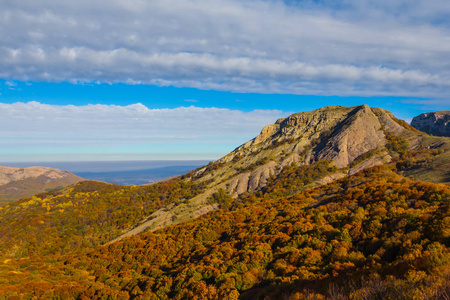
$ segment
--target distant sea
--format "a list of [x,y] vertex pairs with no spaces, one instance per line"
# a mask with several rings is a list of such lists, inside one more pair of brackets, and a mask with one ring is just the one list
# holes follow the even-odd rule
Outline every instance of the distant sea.
[[93,180],[97,180],[115,184],[126,185],[140,185],[155,182],[166,178],[184,174],[199,167],[206,165],[210,161],[204,160],[168,160],[164,161],[158,160],[150,161],[103,161],[69,162],[34,162],[0,163],[1,166],[23,167],[38,166],[55,168],[69,171],[83,178]]

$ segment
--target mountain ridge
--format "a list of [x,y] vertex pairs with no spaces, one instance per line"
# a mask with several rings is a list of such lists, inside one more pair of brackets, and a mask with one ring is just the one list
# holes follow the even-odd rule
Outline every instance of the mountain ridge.
[[[211,200],[214,194],[223,189],[233,197],[237,198],[248,193],[253,193],[263,188],[270,177],[279,175],[284,168],[292,164],[303,165],[312,165],[317,162],[325,160],[329,161],[338,169],[310,183],[310,186],[319,186],[344,177],[352,175],[366,168],[389,163],[413,149],[440,147],[446,148],[438,157],[446,157],[438,162],[450,170],[450,141],[440,137],[430,137],[393,116],[391,112],[378,108],[370,108],[367,104],[353,107],[331,106],[312,111],[297,113],[277,121],[264,127],[259,135],[218,160],[183,176],[184,180],[206,183],[208,187],[205,192],[191,199],[188,204],[170,205],[155,212],[141,221],[137,227],[110,242],[148,230],[153,230],[195,218],[203,214],[219,209],[220,205]],[[436,171],[416,166],[402,169],[405,176],[413,175],[418,178],[430,176]],[[443,176],[437,182],[450,182],[450,172],[443,168]],[[442,146],[435,146],[439,142]]]
[[[394,134],[400,134],[406,129],[391,119],[392,115],[387,116],[384,110],[374,108],[375,113],[366,105],[353,107],[331,106],[308,112],[294,114],[284,119],[280,119],[274,124],[265,126],[259,135],[250,141],[242,145],[229,154],[217,161],[218,164],[228,163],[233,160],[239,160],[239,156],[255,156],[251,164],[265,158],[274,161],[273,155],[282,160],[276,165],[282,167],[292,163],[309,164],[322,160],[331,160],[339,168],[346,167],[362,154],[385,144],[384,135],[381,124],[377,119],[383,119],[385,130]],[[275,172],[274,164],[267,166],[266,170],[259,167],[263,184],[270,172]],[[262,150],[274,150],[264,155],[257,155]],[[388,162],[391,158],[385,155],[385,160],[378,163]],[[242,191],[242,187],[235,191],[238,196]],[[362,129],[367,131],[363,134],[357,134]],[[255,185],[250,185],[250,190],[255,190]],[[244,169],[250,164],[244,164]],[[259,183],[256,187],[260,187]]]

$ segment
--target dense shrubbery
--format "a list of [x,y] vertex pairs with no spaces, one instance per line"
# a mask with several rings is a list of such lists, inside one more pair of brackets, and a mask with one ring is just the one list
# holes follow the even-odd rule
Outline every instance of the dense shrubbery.
[[154,211],[170,203],[191,198],[203,190],[203,186],[185,182],[178,179],[173,179],[153,185],[128,187],[113,185],[91,181],[81,182],[68,191],[56,190],[41,194],[12,203],[0,209],[0,230],[1,234],[0,253],[7,258],[18,258],[36,255],[42,255],[68,253],[79,251],[87,251],[116,237]]
[[443,153],[445,151],[442,149],[425,149],[419,150],[410,151],[405,155],[403,159],[396,162],[396,167],[398,171],[402,171],[413,170],[418,168],[427,167],[432,168],[433,161],[435,156]]
[[327,175],[334,173],[338,171],[337,167],[331,164],[327,161],[319,161],[311,165],[306,165],[298,166],[294,164],[285,167],[277,177],[273,176],[269,178],[266,187],[257,195],[266,194],[269,198],[278,195],[290,196],[302,190],[307,186],[317,180],[322,178]]
[[[330,293],[331,284],[344,287],[349,278],[355,282],[369,280],[367,284],[355,288],[339,291],[343,296],[353,292],[353,299],[363,299],[363,294],[379,280],[380,289],[391,295],[402,291],[411,295],[423,293],[431,296],[439,289],[445,292],[450,261],[448,249],[450,241],[450,189],[445,186],[413,181],[396,175],[385,167],[377,167],[350,178],[313,190],[309,190],[289,196],[276,196],[283,184],[273,187],[270,193],[261,195],[266,200],[229,212],[219,211],[187,223],[167,228],[157,232],[138,236],[101,248],[84,258],[71,259],[67,262],[68,268],[85,269],[93,275],[103,290],[127,291],[131,298],[146,299],[157,296],[161,299],[177,299],[194,298],[201,295],[206,299],[233,299],[246,292],[252,295],[249,299],[263,295],[285,293],[287,285],[293,299],[301,299],[306,296],[302,289],[308,289],[310,294],[323,295]],[[91,287],[82,293],[96,293]],[[434,277],[433,282],[427,281],[428,276]],[[412,281],[414,290],[407,288]],[[397,282],[398,287],[394,288],[391,282]]]
[[389,151],[391,156],[396,157],[398,156],[401,160],[402,159],[408,155],[409,151],[409,145],[407,141],[396,135],[387,131],[382,128],[384,132],[387,141],[385,146]]
[[[107,298],[162,299],[263,299],[263,294],[277,300],[283,295],[292,299],[321,299],[333,296],[337,299],[371,299],[367,295],[375,293],[393,298],[420,299],[425,297],[438,299],[438,295],[448,295],[450,230],[450,189],[446,186],[414,181],[397,175],[387,167],[375,167],[334,183],[316,189],[297,192],[304,183],[296,177],[306,176],[304,167],[291,166],[276,180],[270,181],[266,190],[240,200],[240,205],[229,211],[219,210],[198,219],[150,233],[142,234],[102,247],[86,255],[60,257],[59,261],[47,268],[38,263],[24,260],[25,266],[19,268],[31,283],[25,286],[4,279],[3,291],[26,293],[32,286],[36,291],[38,283],[47,285],[45,291],[48,295],[71,294],[83,299]],[[331,168],[324,162],[321,171]],[[39,268],[39,273],[32,275]]]

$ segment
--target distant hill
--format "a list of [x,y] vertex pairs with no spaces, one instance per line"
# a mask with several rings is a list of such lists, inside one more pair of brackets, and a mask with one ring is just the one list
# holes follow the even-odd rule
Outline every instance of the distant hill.
[[67,171],[44,167],[31,167],[21,168],[0,166],[0,201],[5,202],[12,201],[31,196],[35,194],[51,190],[52,189],[64,187],[84,180],[84,179]]
[[411,125],[421,131],[437,136],[443,136],[450,137],[450,111],[435,111],[437,112],[424,113],[420,115],[413,118]]

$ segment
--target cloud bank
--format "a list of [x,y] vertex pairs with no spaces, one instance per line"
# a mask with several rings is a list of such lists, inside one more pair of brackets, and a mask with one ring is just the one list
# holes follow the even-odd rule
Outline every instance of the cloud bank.
[[[38,102],[18,103],[0,105],[0,117],[3,125],[0,129],[0,154],[12,160],[59,160],[77,153],[77,158],[98,159],[119,158],[124,160],[137,158],[146,159],[158,158],[203,159],[217,158],[252,138],[258,133],[264,125],[275,122],[278,117],[286,116],[279,110],[258,110],[247,112],[236,110],[214,108],[182,107],[171,109],[150,109],[139,103],[126,106],[107,105],[63,106],[42,104]],[[94,154],[99,153],[100,157]]]
[[434,97],[446,97],[450,91],[450,5],[447,0],[379,1],[357,0],[333,1],[293,1],[181,0],[125,0],[73,1],[29,0],[19,1],[8,0],[0,2],[0,77],[6,80],[90,82],[167,85],[244,92],[338,95],[388,95]]

